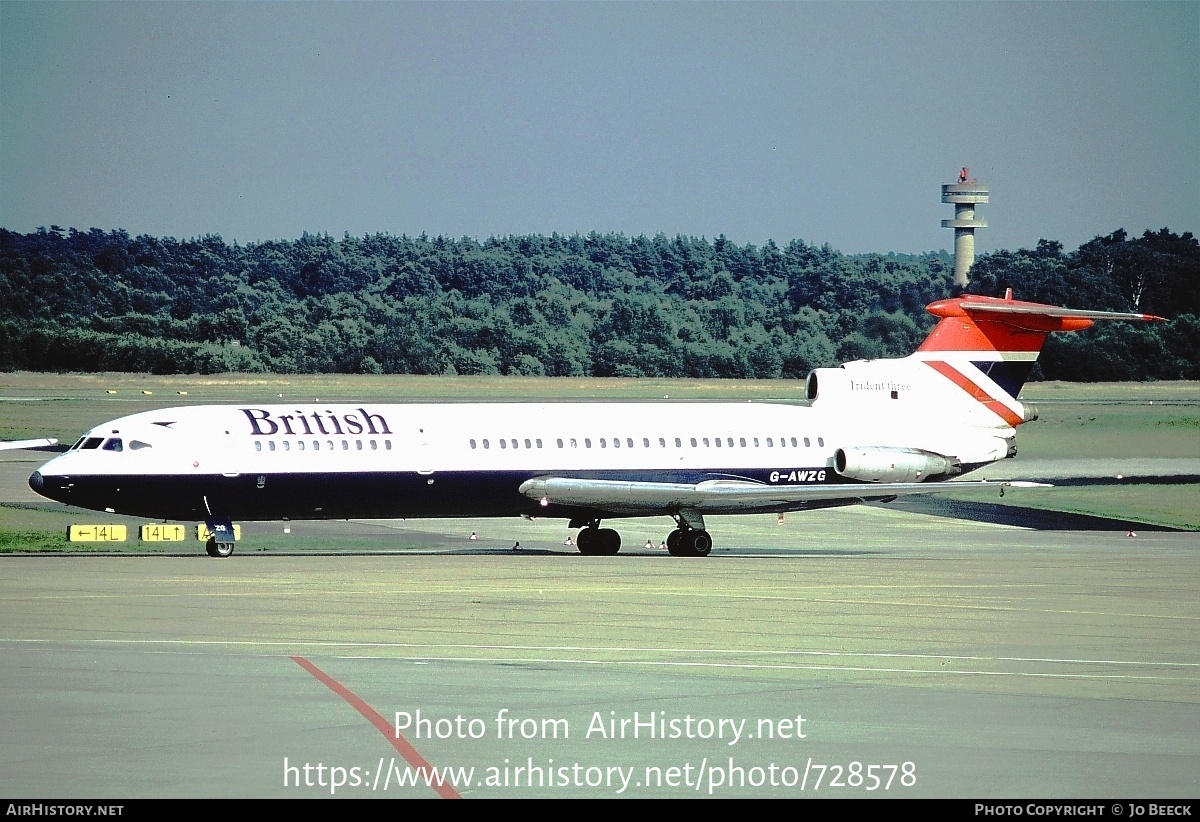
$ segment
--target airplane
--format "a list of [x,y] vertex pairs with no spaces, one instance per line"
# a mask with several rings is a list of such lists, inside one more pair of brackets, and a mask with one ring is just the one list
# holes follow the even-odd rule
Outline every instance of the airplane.
[[1067,309],[1013,299],[1011,288],[1004,298],[965,295],[933,302],[926,309],[940,320],[915,353],[903,358],[862,360],[810,372],[801,403],[715,403],[701,402],[381,404],[251,404],[179,407],[138,413],[99,425],[30,476],[30,488],[45,497],[85,509],[169,520],[205,521],[209,527],[208,555],[227,558],[235,548],[232,521],[516,516],[564,518],[579,531],[576,547],[584,555],[614,555],[621,549],[620,535],[602,520],[665,514],[676,522],[665,541],[672,556],[708,556],[714,544],[703,519],[707,514],[780,513],[854,504],[954,489],[997,487],[999,482],[948,480],[1016,454],[1015,427],[1037,418],[1036,409],[1017,398],[1049,333],[1085,329],[1098,320],[1157,321],[1153,315]]

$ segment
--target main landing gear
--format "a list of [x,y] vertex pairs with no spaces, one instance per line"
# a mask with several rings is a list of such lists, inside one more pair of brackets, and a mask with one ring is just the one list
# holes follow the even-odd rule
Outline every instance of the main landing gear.
[[667,549],[672,556],[683,557],[700,557],[707,556],[712,552],[713,540],[706,530],[702,515],[694,510],[683,509],[672,515],[677,524],[677,529],[669,534],[666,540]]
[[701,557],[710,555],[713,545],[712,539],[707,531],[693,529],[684,525],[670,533],[666,539],[667,550],[672,556],[683,557]]
[[[711,553],[713,546],[712,538],[705,529],[702,517],[695,512],[681,512],[673,516],[679,526],[666,537],[667,550],[673,557],[704,557]],[[620,535],[615,529],[600,528],[600,519],[589,520],[571,520],[570,527],[582,527],[576,539],[577,548],[581,554],[589,556],[609,556],[618,554],[621,544]]]
[[[602,555],[616,555],[619,551],[621,544],[620,535],[615,529],[599,528],[599,519],[589,522],[587,526],[581,529],[576,540],[577,548],[581,554],[593,556]],[[577,524],[573,520],[572,527]]]

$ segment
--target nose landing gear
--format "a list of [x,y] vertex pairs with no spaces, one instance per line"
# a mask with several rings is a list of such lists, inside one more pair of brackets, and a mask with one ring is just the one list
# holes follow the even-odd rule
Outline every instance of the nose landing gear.
[[234,542],[218,542],[215,537],[209,537],[206,543],[206,552],[210,557],[219,558],[224,558],[228,557],[233,553],[234,547]]

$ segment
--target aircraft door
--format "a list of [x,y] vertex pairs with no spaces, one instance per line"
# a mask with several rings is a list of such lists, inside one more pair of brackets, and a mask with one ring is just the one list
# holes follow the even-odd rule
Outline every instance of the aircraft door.
[[234,443],[235,438],[231,431],[225,430],[221,440],[221,445],[212,456],[218,461],[217,467],[224,477],[231,478],[240,476],[240,461]]
[[416,462],[418,474],[425,476],[430,476],[434,473],[433,458],[428,426],[424,424],[417,429],[415,438],[416,442]]

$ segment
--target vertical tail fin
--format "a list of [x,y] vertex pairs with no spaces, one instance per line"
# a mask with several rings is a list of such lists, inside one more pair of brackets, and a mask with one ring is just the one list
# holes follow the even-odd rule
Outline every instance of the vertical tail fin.
[[815,403],[843,404],[849,407],[872,407],[875,414],[910,414],[929,419],[943,413],[976,427],[1006,429],[1036,418],[1036,408],[1017,399],[1049,333],[1084,330],[1100,320],[1154,321],[1163,319],[1150,315],[1068,309],[1048,305],[1014,300],[1010,289],[1004,299],[967,295],[931,303],[926,310],[942,319],[914,354],[904,358],[849,362],[838,368],[824,368],[811,371],[806,386],[806,397]]

